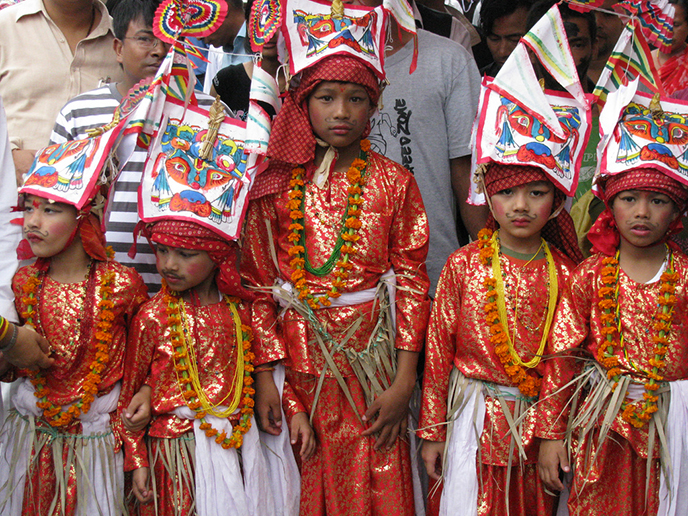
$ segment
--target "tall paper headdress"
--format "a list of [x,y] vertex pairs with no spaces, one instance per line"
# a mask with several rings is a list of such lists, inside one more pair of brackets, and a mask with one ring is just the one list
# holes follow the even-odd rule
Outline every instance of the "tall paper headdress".
[[600,123],[601,139],[598,148],[598,169],[595,182],[601,177],[618,174],[637,168],[654,168],[688,186],[688,102],[662,98],[657,93],[653,96],[637,91],[638,83],[637,79],[627,86],[623,86],[609,97],[600,115]]
[[31,194],[54,201],[72,205],[81,210],[95,199],[102,186],[111,184],[116,174],[116,167],[109,162],[112,148],[119,135],[116,127],[96,137],[70,141],[45,147],[38,152],[22,186],[18,192],[22,194]]
[[284,4],[282,32],[285,38],[290,57],[290,71],[293,75],[314,64],[325,57],[338,54],[347,54],[352,55],[368,63],[376,72],[380,79],[384,79],[384,30],[386,26],[386,13],[381,6],[375,9],[343,3],[337,0],[333,3],[316,0],[287,0]]
[[139,215],[142,221],[147,223],[162,219],[175,219],[195,222],[231,240],[237,240],[246,206],[246,198],[251,180],[249,159],[255,160],[255,155],[247,155],[244,148],[245,125],[226,116],[221,104],[217,101],[208,113],[195,106],[188,106],[185,110],[184,103],[168,99],[165,106],[163,121],[157,134],[149,149],[149,157],[145,165],[142,182],[139,192]]
[[[556,4],[521,40],[494,79],[485,77],[482,82],[478,113],[473,131],[473,178],[469,203],[484,204],[481,188],[481,175],[485,165],[494,162],[506,164],[535,166],[543,170],[555,185],[567,195],[572,195],[577,186],[580,165],[590,132],[590,101],[583,91],[570,50],[559,11]],[[542,91],[528,54],[531,50],[541,61],[543,66],[566,92]]]

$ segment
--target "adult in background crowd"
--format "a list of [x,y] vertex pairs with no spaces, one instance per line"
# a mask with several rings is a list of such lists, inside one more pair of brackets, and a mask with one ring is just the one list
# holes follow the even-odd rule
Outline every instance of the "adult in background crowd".
[[591,62],[588,71],[588,77],[596,84],[623,30],[624,22],[620,16],[612,13],[613,7],[619,0],[605,0],[601,7],[604,11],[594,10],[594,14],[596,22],[596,29],[597,55]]
[[664,53],[657,50],[653,50],[653,55],[660,79],[667,95],[671,95],[680,90],[685,89],[688,85],[688,21],[687,17],[688,13],[688,0],[670,0],[675,9],[673,31],[673,40],[669,53]]
[[215,76],[220,70],[226,67],[242,63],[252,59],[251,53],[246,51],[247,40],[246,19],[242,0],[227,0],[228,11],[225,19],[219,28],[211,34],[203,38],[204,42],[209,45],[208,54],[208,62],[204,79],[203,91],[209,93]]
[[[430,295],[433,296],[440,272],[450,254],[468,241],[468,234],[475,238],[487,219],[485,208],[468,205],[466,201],[470,184],[470,135],[477,108],[480,80],[477,68],[471,54],[460,45],[424,30],[418,29],[418,51],[417,68],[413,74],[409,74],[414,48],[413,38],[410,34],[393,27],[385,58],[385,70],[389,83],[382,95],[382,109],[371,118],[372,130],[369,138],[375,151],[403,165],[415,175],[427,212],[430,228],[430,243],[427,262],[428,273],[431,281]],[[363,4],[374,7],[383,0],[358,0]]]
[[54,121],[61,107],[70,99],[80,93],[95,88],[100,83],[120,79],[121,73],[115,58],[111,20],[103,3],[97,0],[26,0],[0,11],[0,95],[4,100],[13,159],[18,180],[28,171],[37,150],[47,144]]
[[484,0],[480,9],[481,29],[492,58],[493,62],[480,70],[482,74],[494,77],[516,46],[521,37],[527,32],[526,23],[529,11],[534,0]]

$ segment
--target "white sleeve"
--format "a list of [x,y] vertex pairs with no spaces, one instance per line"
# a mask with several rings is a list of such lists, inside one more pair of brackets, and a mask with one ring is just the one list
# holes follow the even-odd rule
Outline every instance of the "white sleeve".
[[0,315],[16,323],[18,319],[14,304],[14,298],[11,286],[12,279],[18,267],[18,260],[15,252],[21,238],[21,226],[9,223],[14,218],[18,218],[18,213],[10,211],[12,207],[17,205],[17,190],[15,172],[9,141],[4,108],[0,97],[0,246],[0,303]]

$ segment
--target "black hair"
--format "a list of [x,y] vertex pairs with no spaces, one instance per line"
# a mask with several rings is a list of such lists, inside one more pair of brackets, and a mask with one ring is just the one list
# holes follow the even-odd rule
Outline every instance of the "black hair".
[[[559,11],[564,22],[573,18],[584,19],[588,25],[591,42],[594,43],[596,39],[596,35],[597,23],[593,12],[589,11],[584,13],[571,8],[568,3],[563,2],[559,4]],[[527,29],[530,30],[547,12],[558,0],[539,0],[530,10],[527,20]]]
[[113,24],[113,31],[116,38],[120,40],[124,39],[129,28],[131,22],[141,19],[146,27],[152,27],[156,10],[161,0],[120,0],[112,12]]
[[244,10],[244,5],[243,0],[229,0],[226,2],[229,8],[236,10]]
[[535,0],[483,0],[480,12],[480,28],[483,36],[487,36],[492,33],[493,26],[496,20],[502,17],[508,16],[520,9],[530,10]]

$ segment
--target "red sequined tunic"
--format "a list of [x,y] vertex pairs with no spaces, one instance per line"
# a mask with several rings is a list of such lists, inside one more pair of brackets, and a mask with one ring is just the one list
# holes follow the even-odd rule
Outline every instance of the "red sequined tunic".
[[[54,351],[55,364],[43,373],[49,393],[48,400],[57,405],[71,404],[82,396],[84,384],[95,356],[96,348],[93,338],[100,311],[97,305],[97,296],[91,296],[85,301],[88,281],[66,284],[56,282],[46,274],[39,292],[38,319],[35,323],[37,331],[47,337]],[[94,284],[96,293],[107,267],[116,273],[112,285],[114,306],[112,310],[114,317],[112,328],[113,338],[109,353],[109,359],[102,373],[97,396],[101,396],[110,392],[116,383],[122,379],[126,365],[125,356],[128,326],[141,304],[148,299],[146,286],[137,272],[116,262],[94,262],[95,272]],[[31,475],[26,482],[32,484],[34,488],[25,490],[24,514],[47,514],[57,486],[49,480],[55,477],[52,447],[47,445],[41,449],[37,467],[31,469]],[[20,268],[12,280],[17,312],[21,314],[26,311],[23,288],[29,278],[37,275],[37,268],[33,265]],[[68,514],[73,513],[77,502],[76,484],[72,470],[66,492],[64,507]],[[109,417],[118,450],[123,436],[121,422],[114,411]],[[77,419],[62,431],[66,433],[79,434],[82,426]],[[26,373],[19,370],[18,375],[22,376]],[[38,425],[48,425],[39,421]],[[31,492],[31,500],[26,499]]]
[[[366,178],[356,252],[349,257],[353,267],[343,293],[355,292],[375,287],[383,274],[392,267],[397,275],[396,309],[397,319],[396,348],[415,352],[422,350],[429,311],[428,290],[429,284],[425,263],[428,246],[428,222],[416,182],[406,169],[375,153],[369,152]],[[373,438],[351,438],[363,430],[329,370],[315,415],[314,426],[319,441],[316,456],[302,465],[302,514],[366,514],[376,506],[377,514],[401,515],[413,510],[407,445],[395,447],[389,454],[372,452]],[[284,402],[288,417],[311,409],[315,384],[326,362],[308,321],[291,308],[282,315],[271,294],[262,294],[253,306],[253,324],[257,364],[282,360],[287,368]],[[273,286],[277,277],[290,282],[290,211],[287,207],[288,190],[252,201],[245,222],[245,245],[243,250],[242,275],[254,286]],[[305,206],[306,248],[312,264],[317,267],[329,259],[340,231],[347,201],[349,183],[344,172],[333,172],[323,190],[308,182],[305,187]],[[355,323],[360,324],[346,345],[357,351],[364,349],[378,321],[377,302],[370,301],[358,305],[317,310],[315,314],[323,327],[339,342]],[[361,415],[366,409],[362,391],[344,354],[338,352],[333,355],[339,371],[349,384]],[[312,293],[319,296],[330,290],[334,274],[318,277],[307,272],[306,279]],[[277,268],[271,258],[271,246],[276,248]]]
[[[515,388],[490,342],[490,326],[485,320],[486,292],[485,279],[493,277],[492,265],[484,265],[480,259],[480,242],[473,242],[451,255],[441,274],[432,311],[426,345],[426,362],[418,436],[429,441],[445,441],[446,434],[447,403],[450,372],[455,367],[468,378]],[[549,294],[548,269],[545,257],[529,262],[501,254],[499,258],[504,282],[504,292],[508,321],[508,331],[517,352],[523,361],[528,361],[537,353],[545,324]],[[502,506],[511,441],[508,424],[499,401],[484,389],[486,408],[483,433],[480,437],[480,457],[483,479],[479,495],[479,514],[506,514],[506,507]],[[523,477],[519,473],[518,449],[511,450],[512,462],[510,504],[510,514],[527,514],[544,513],[551,504],[540,487],[535,467],[538,455],[538,442],[534,437],[536,419],[531,412],[522,424],[521,437],[527,457]],[[574,264],[555,248],[550,246],[556,269],[560,298]],[[528,372],[542,376],[544,369],[543,361]],[[524,505],[524,497],[531,501]],[[508,404],[513,411],[513,401]]]
[[[179,418],[173,412],[175,408],[186,405],[177,377],[173,356],[174,351],[167,322],[167,307],[164,290],[159,292],[145,304],[135,318],[130,331],[130,343],[127,362],[132,365],[127,372],[123,386],[122,398],[128,401],[144,384],[151,387],[152,420],[148,429],[148,436],[156,438],[177,438],[193,430],[193,420]],[[232,398],[238,353],[235,321],[225,301],[209,305],[195,306],[185,302],[186,317],[184,322],[186,343],[195,350],[200,382],[210,403],[218,403]],[[148,465],[146,449],[143,439],[145,432],[139,432],[130,446],[125,446],[125,471]],[[250,321],[250,308],[240,302],[237,306],[240,317],[244,324]]]
[[[615,513],[622,514],[656,514],[659,483],[658,471],[659,441],[656,435],[652,454],[653,460],[650,481],[650,495],[647,508],[645,504],[646,461],[648,446],[648,425],[639,429],[624,420],[620,411],[612,422],[611,431],[592,469],[584,468],[585,454],[576,457],[574,484],[569,504],[572,514],[598,515]],[[602,332],[601,310],[598,305],[603,255],[597,254],[584,261],[572,276],[570,291],[560,303],[555,319],[551,342],[554,351],[568,353],[578,348],[587,351],[592,358],[596,356],[599,343],[606,338]],[[661,281],[646,284],[636,283],[620,269],[618,302],[620,306],[621,332],[624,338],[627,357],[621,349],[616,349],[621,374],[630,376],[633,381],[643,384],[649,379],[644,371],[652,370],[648,360],[654,357],[654,321]],[[537,407],[538,418],[549,424],[540,425],[537,436],[547,439],[559,439],[564,436],[568,419],[569,399],[572,388],[556,393],[582,370],[582,362],[564,358],[548,362],[542,392],[547,399]],[[659,373],[668,381],[688,379],[688,299],[686,288],[688,273],[688,256],[674,250],[675,269],[679,276],[667,354],[665,358],[666,366]],[[590,443],[592,454],[597,448],[597,430],[588,435],[588,443],[582,443],[583,450]],[[589,478],[582,492],[584,472]]]

